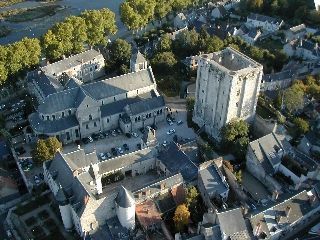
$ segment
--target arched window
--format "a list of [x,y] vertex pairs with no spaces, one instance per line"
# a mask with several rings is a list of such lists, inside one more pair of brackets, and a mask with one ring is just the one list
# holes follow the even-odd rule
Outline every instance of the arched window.
[[90,114],[89,116],[89,120],[92,120],[92,115]]

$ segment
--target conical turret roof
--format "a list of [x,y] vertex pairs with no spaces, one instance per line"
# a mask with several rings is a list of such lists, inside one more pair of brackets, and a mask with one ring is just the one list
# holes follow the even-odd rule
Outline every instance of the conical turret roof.
[[125,188],[126,187],[121,186],[118,193],[116,198],[115,201],[120,207],[125,208],[130,208],[128,207],[134,206],[135,202],[133,195],[130,191]]

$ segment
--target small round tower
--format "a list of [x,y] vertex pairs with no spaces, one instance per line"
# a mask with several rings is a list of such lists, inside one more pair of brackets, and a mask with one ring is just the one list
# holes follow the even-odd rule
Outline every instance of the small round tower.
[[116,211],[119,221],[123,227],[127,228],[128,229],[134,229],[135,227],[135,201],[132,193],[122,186],[121,186],[118,193],[116,198],[115,199]]
[[73,223],[70,205],[68,200],[62,188],[59,188],[58,192],[56,193],[55,198],[59,206],[61,216],[63,223],[64,226],[67,231],[71,231],[73,228]]

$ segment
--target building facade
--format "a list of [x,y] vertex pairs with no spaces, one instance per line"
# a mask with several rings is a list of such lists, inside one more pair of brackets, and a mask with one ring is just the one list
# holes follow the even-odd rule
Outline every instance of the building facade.
[[280,19],[267,16],[253,13],[251,13],[247,18],[246,25],[249,27],[254,28],[252,27],[261,28],[267,32],[273,32],[278,31],[283,24],[284,24],[283,20]]
[[255,114],[258,97],[263,70],[263,66],[241,53],[231,48],[227,48],[222,51],[206,55],[202,55],[198,62],[198,68],[196,84],[196,88],[195,105],[193,117],[193,121],[200,127],[204,126],[207,133],[218,140],[219,130],[233,119],[243,119],[249,122],[253,121]]

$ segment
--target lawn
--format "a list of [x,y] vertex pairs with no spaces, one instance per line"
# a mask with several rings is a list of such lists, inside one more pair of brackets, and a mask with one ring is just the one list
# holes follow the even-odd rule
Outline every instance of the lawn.
[[256,45],[258,47],[269,50],[269,51],[274,52],[276,50],[282,50],[283,48],[283,44],[279,41],[281,40],[274,40],[270,38],[260,41],[257,42]]
[[33,8],[23,8],[10,10],[0,13],[0,19],[4,19],[10,22],[22,22],[31,21],[35,19],[42,18],[46,16],[54,15],[59,7],[61,7],[58,5],[50,5],[46,6],[41,6]]
[[258,104],[256,110],[257,114],[264,119],[271,119],[276,117],[274,113],[272,112],[267,108]]

